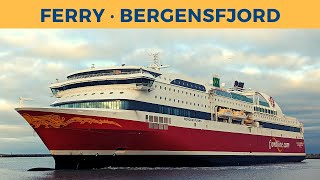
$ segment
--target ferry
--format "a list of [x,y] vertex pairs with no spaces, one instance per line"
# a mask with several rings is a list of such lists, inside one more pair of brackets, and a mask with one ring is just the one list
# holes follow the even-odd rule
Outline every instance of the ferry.
[[49,107],[21,107],[15,109],[30,125],[35,130],[54,158],[56,169],[79,169],[113,167],[200,167],[288,162],[302,162],[305,158],[304,130],[303,124],[296,119],[285,115],[274,98],[262,92],[244,88],[244,82],[235,81],[233,87],[226,88],[224,83],[220,83],[220,76],[214,75],[207,83],[194,80],[185,76],[166,72],[155,55],[153,64],[147,67],[141,66],[129,66],[125,65],[103,68],[97,68],[93,66],[89,69],[75,72],[67,76],[66,80],[56,82],[49,85],[55,100]]

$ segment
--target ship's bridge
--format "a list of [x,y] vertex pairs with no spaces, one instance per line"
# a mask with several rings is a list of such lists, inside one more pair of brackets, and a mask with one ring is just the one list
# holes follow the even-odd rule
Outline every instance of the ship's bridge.
[[67,76],[67,80],[62,82],[57,82],[51,85],[50,88],[52,92],[56,97],[60,97],[60,92],[71,89],[83,87],[104,85],[125,84],[135,84],[138,88],[143,89],[143,87],[151,87],[154,81],[157,76],[162,75],[159,73],[143,67],[137,66],[119,66],[117,67],[108,68],[100,69],[92,68],[88,70],[80,71],[74,73]]

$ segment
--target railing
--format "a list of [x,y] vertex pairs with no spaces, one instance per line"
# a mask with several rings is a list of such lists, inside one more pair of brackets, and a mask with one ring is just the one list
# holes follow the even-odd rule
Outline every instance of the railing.
[[108,73],[99,73],[84,75],[75,76],[67,79],[71,80],[85,78],[93,77],[104,76],[116,75],[131,74],[136,74],[141,73],[140,69],[139,71],[124,72],[116,73],[112,72]]

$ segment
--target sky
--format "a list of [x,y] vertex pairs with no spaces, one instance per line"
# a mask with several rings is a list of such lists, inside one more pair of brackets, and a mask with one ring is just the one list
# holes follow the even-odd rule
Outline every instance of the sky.
[[57,79],[62,80],[72,72],[88,68],[94,63],[96,68],[124,64],[129,65],[149,65],[152,59],[148,54],[159,51],[161,63],[170,66],[166,71],[184,74],[208,83],[212,74],[219,74],[222,82],[229,86],[233,86],[233,81],[237,80],[245,82],[245,87],[264,92],[272,96],[286,115],[298,118],[305,125],[305,141],[307,153],[320,153],[320,30],[272,29],[120,29],[67,30],[63,29],[31,29],[25,30],[9,29],[0,31],[0,153],[48,153],[47,149],[33,130],[14,109],[19,106],[19,96],[35,99],[32,101],[25,102],[25,106],[49,106],[54,100],[48,86]]

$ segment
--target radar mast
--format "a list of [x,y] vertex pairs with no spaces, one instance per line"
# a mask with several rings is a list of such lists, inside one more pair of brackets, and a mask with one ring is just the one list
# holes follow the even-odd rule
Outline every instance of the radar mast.
[[158,52],[152,52],[148,54],[148,55],[153,57],[153,61],[149,66],[149,68],[156,69],[154,70],[159,70],[163,68],[167,68],[170,66],[166,65],[161,65],[159,58],[159,54],[161,53]]

